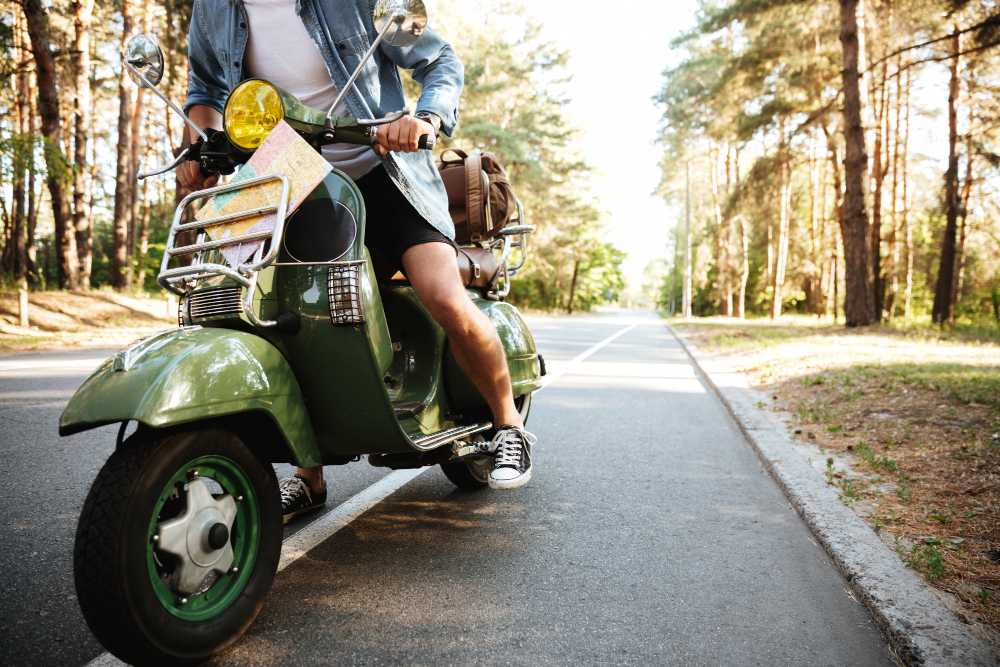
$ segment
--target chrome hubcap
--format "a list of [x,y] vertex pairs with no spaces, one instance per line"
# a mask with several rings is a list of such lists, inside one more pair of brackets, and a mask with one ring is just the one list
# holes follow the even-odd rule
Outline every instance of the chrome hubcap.
[[184,513],[173,519],[160,523],[156,535],[157,546],[161,551],[177,556],[179,563],[174,572],[172,587],[181,594],[193,594],[200,590],[207,576],[212,573],[223,574],[231,569],[234,557],[230,537],[237,512],[236,502],[232,496],[213,497],[205,480],[197,479],[185,485],[186,507]]

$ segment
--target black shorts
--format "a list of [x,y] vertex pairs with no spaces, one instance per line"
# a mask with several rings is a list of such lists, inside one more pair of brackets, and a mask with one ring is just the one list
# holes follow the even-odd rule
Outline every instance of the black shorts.
[[373,258],[377,275],[381,278],[390,276],[396,271],[402,269],[402,254],[411,247],[429,242],[440,242],[455,247],[453,241],[431,225],[415,209],[392,181],[383,166],[379,165],[356,182],[365,201],[366,213],[366,234],[365,243]]

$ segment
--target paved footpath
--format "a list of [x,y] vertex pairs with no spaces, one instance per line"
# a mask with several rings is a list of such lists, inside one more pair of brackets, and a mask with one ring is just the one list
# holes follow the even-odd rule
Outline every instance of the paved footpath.
[[[536,398],[529,426],[540,438],[532,485],[514,492],[459,493],[436,468],[422,473],[281,572],[261,616],[241,643],[216,661],[217,665],[382,664],[631,664],[890,665],[891,656],[869,617],[775,485],[714,396],[701,384],[688,360],[664,326],[651,314],[619,314],[568,318],[530,318],[553,380]],[[0,539],[2,643],[7,664],[84,664],[101,653],[76,610],[70,571],[72,532],[87,485],[112,447],[113,433],[108,429],[59,441],[54,432],[59,409],[97,352],[0,358]],[[331,509],[384,477],[386,472],[357,464],[328,471],[334,490]]]

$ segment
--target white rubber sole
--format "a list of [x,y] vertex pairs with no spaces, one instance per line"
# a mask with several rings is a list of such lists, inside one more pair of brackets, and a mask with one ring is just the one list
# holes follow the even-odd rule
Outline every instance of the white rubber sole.
[[490,475],[488,482],[490,488],[500,490],[509,490],[518,488],[527,484],[530,480],[532,476],[533,466],[532,466],[520,476],[510,480],[494,480]]

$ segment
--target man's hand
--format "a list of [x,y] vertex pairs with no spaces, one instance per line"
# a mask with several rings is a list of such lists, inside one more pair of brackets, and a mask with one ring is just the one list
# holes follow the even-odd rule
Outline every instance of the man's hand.
[[[176,170],[177,182],[184,188],[192,191],[202,189],[216,185],[219,179],[219,175],[211,175],[207,176],[201,171],[199,162],[194,161],[184,161]],[[195,124],[206,129],[222,130],[222,116],[218,111],[211,107],[203,105],[193,105],[188,111],[188,115]],[[184,145],[186,146],[198,139],[197,135],[188,127],[184,125]]]
[[176,172],[178,183],[184,188],[191,191],[204,189],[216,185],[219,179],[219,175],[206,175],[201,171],[200,164],[196,161],[186,161],[177,167]]
[[378,126],[377,131],[376,143],[373,147],[376,153],[381,157],[385,157],[389,151],[407,152],[417,152],[420,137],[427,135],[432,136],[436,135],[434,126],[422,119],[407,115],[389,124]]

